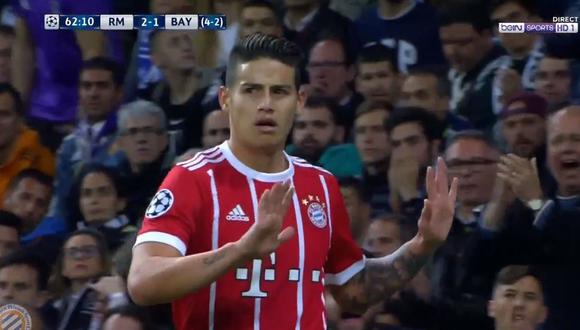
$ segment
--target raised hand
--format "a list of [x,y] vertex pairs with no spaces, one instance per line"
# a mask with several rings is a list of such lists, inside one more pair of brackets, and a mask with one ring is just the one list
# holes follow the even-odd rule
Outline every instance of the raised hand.
[[437,161],[437,167],[435,171],[432,167],[427,168],[426,185],[428,197],[425,201],[424,206],[418,224],[418,230],[417,237],[423,248],[428,251],[432,251],[442,244],[446,239],[448,235],[453,221],[455,209],[455,204],[457,193],[458,179],[454,178],[449,189],[449,184],[446,165],[443,160],[439,157]]
[[249,258],[260,258],[271,253],[275,250],[283,243],[289,240],[294,234],[294,228],[288,227],[282,230],[283,221],[288,211],[294,191],[289,181],[284,183],[275,183],[272,188],[264,191],[259,202],[258,209],[258,213],[255,222],[252,226],[242,237],[239,242],[240,247]]
[[530,160],[511,154],[504,156],[502,156],[498,165],[498,177],[507,182],[518,198],[524,202],[543,198],[543,193],[540,182],[535,157]]

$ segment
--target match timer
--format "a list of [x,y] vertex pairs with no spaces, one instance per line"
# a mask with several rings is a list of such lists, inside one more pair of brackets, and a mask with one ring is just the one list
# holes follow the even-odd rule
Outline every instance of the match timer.
[[60,15],[59,23],[60,29],[81,30],[96,30],[100,28],[100,15]]
[[134,15],[134,24],[135,28],[140,29],[146,30],[163,29],[165,28],[165,17],[161,15]]
[[224,15],[199,15],[199,29],[210,30],[225,30],[226,28],[226,16]]

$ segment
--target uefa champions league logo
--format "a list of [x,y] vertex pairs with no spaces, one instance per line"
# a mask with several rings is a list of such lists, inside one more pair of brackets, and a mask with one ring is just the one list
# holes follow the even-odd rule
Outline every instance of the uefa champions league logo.
[[44,15],[44,26],[45,30],[58,30],[59,28],[59,15],[51,14],[46,14],[48,15]]
[[166,213],[172,206],[174,199],[174,197],[171,191],[167,189],[163,189],[158,192],[153,198],[150,203],[146,211],[146,217],[151,218],[155,218],[160,216]]

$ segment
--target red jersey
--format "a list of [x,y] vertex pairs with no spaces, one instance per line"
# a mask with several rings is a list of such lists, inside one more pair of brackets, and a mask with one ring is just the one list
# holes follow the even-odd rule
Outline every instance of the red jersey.
[[278,173],[260,173],[242,164],[233,154],[226,143],[198,154],[190,160],[177,164],[167,176],[147,209],[145,218],[136,243],[159,242],[172,246],[185,256],[216,249],[227,243],[236,241],[253,225],[261,194],[275,183],[291,179],[295,190],[288,213],[284,220],[283,227],[293,226],[297,233],[273,253],[262,259],[256,259],[244,266],[230,271],[209,286],[173,302],[173,318],[176,329],[325,329],[324,284],[342,285],[364,268],[364,255],[351,236],[348,217],[336,179],[327,171],[309,164],[304,160],[286,155],[290,165],[285,171]]

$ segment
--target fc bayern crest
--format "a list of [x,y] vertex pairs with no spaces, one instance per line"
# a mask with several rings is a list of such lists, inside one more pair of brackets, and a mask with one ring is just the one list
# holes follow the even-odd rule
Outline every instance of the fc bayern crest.
[[316,202],[313,202],[308,205],[308,216],[311,222],[317,227],[322,229],[322,228],[326,227],[327,223],[327,217],[324,208],[320,203]]
[[167,189],[163,189],[158,192],[153,198],[150,203],[146,211],[146,217],[151,218],[155,218],[160,216],[164,214],[171,209],[174,199],[174,197],[171,191]]

